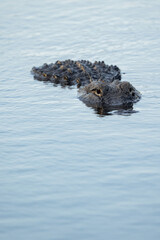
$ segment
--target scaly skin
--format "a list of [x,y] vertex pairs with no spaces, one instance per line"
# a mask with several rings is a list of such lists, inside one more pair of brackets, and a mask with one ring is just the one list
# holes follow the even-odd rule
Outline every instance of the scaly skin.
[[110,66],[106,65],[103,61],[101,62],[96,62],[92,63],[88,61],[83,60],[79,61],[66,60],[64,61],[58,61],[55,63],[48,64],[44,64],[40,67],[33,67],[31,72],[34,76],[35,79],[45,81],[49,81],[57,84],[61,84],[62,86],[69,85],[69,86],[73,85],[77,85],[77,87],[83,86],[93,81],[102,80],[102,81],[111,82],[116,79],[121,79],[121,75],[120,70],[117,66]]
[[110,106],[114,107],[121,106],[127,106],[131,107],[132,105],[140,100],[141,96],[140,92],[133,87],[129,82],[123,81],[123,82],[116,80],[112,81],[114,82],[109,82],[95,81],[89,84],[84,87],[79,89],[80,100],[87,104],[85,105],[91,106],[95,108],[103,107],[104,106],[108,107]]
[[136,102],[140,100],[141,94],[128,82],[121,82],[121,74],[120,69],[116,66],[110,65],[112,66],[107,65],[103,62],[96,62],[92,63],[88,61],[83,60],[79,61],[66,60],[64,61],[58,61],[54,63],[48,64],[44,64],[40,67],[33,67],[31,71],[35,79],[42,81],[49,81],[62,86],[68,86],[77,85],[79,89],[80,100],[81,100],[88,106],[95,108],[106,108],[113,107],[113,108],[131,106]]

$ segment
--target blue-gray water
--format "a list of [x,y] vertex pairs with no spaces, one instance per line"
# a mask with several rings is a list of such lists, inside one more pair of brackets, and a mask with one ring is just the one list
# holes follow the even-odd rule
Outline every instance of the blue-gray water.
[[[160,240],[160,234],[160,68],[160,1],[134,0],[130,1],[124,0],[86,0],[82,1],[74,0],[44,0],[5,0],[0,2],[0,128],[0,240],[7,240],[82,240],[133,240]],[[142,100],[134,106],[135,114],[119,114],[114,110],[111,115],[102,117],[86,106],[77,97],[77,89],[62,88],[34,80],[30,73],[32,66],[38,66],[46,62],[69,59],[103,60],[108,64],[118,65],[125,74],[122,79],[131,82],[143,95]]]

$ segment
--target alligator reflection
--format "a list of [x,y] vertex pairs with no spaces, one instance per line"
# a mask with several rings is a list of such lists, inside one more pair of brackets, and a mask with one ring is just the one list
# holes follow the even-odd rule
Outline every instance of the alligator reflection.
[[115,115],[130,116],[135,113],[137,113],[139,112],[135,110],[134,111],[133,106],[124,106],[120,108],[120,107],[115,108],[99,107],[98,108],[91,106],[93,107],[89,106],[87,107],[89,107],[93,109],[94,109],[95,113],[100,117]]

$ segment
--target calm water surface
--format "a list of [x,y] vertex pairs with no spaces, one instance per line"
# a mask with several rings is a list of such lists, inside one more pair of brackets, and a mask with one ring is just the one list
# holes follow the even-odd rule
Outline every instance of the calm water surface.
[[[142,240],[160,240],[160,76],[160,1],[135,0],[131,1],[123,0],[110,0],[86,1],[70,0],[66,1],[36,0],[6,0],[0,2],[0,51],[1,55],[0,62],[0,208],[0,239],[5,240],[73,240],[109,240]],[[143,95],[142,100],[134,106],[135,113],[121,113],[114,111],[107,116],[99,115],[92,109],[84,105],[77,97],[77,89],[55,87],[51,84],[35,81],[29,72],[33,65],[38,66],[46,62],[69,59],[103,60],[109,64],[118,65],[125,74],[122,79],[131,82]]]

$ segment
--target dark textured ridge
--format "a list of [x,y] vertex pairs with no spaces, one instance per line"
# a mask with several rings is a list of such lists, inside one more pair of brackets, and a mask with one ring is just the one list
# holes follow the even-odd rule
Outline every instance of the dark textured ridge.
[[121,80],[121,76],[120,69],[116,66],[110,65],[110,66],[105,64],[104,61],[98,62],[96,61],[93,63],[89,61],[84,60],[76,61],[70,60],[67,60],[63,61],[56,61],[55,63],[47,64],[46,63],[39,67],[33,67],[31,72],[34,76],[35,79],[42,81],[49,81],[57,84],[61,84],[62,86],[69,85],[69,86],[73,85],[77,85],[78,87],[83,86],[93,81],[97,81],[100,80],[106,82],[111,82],[116,79]]

